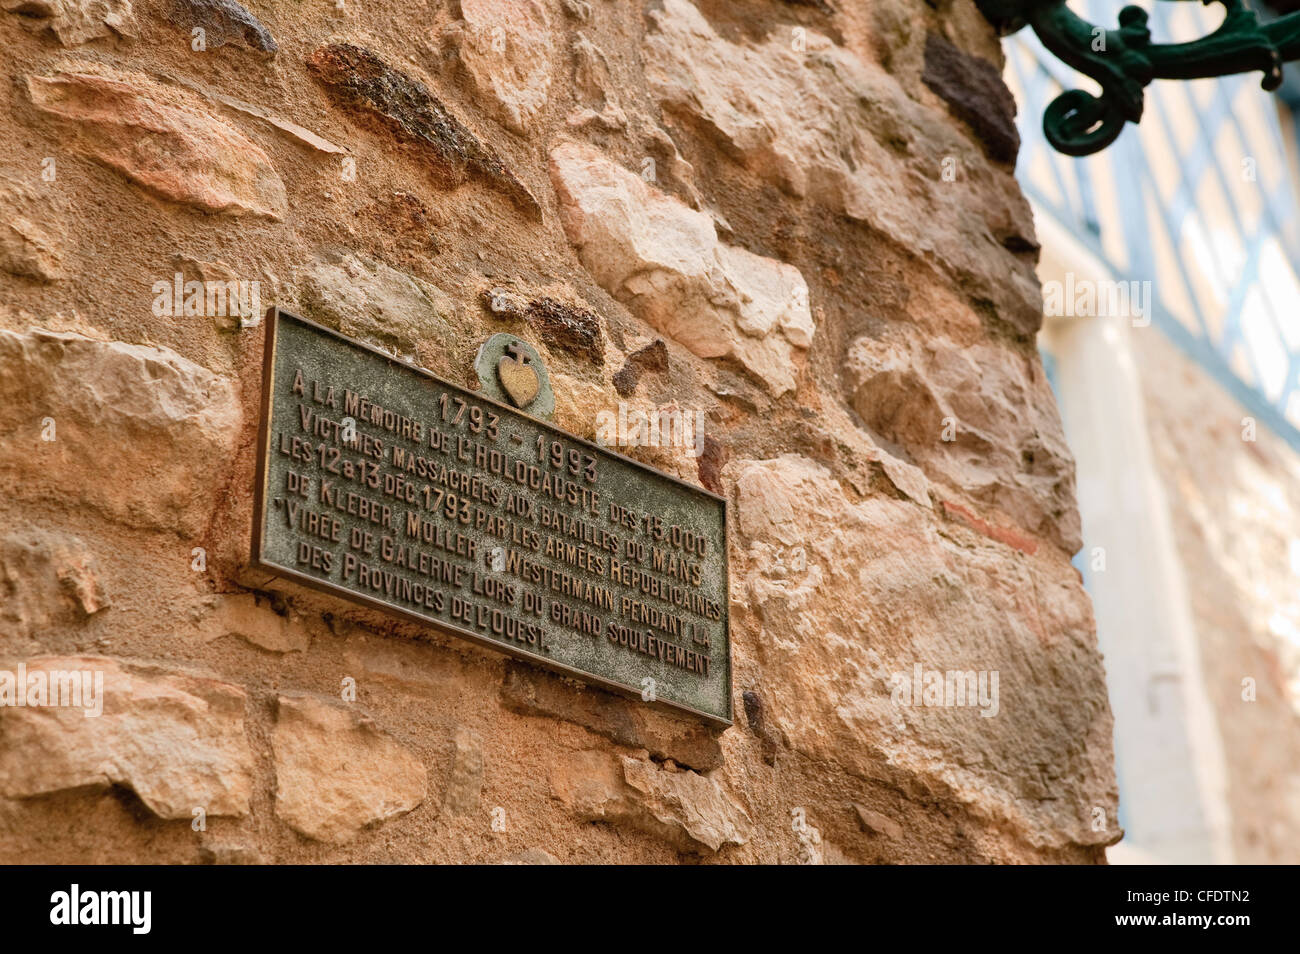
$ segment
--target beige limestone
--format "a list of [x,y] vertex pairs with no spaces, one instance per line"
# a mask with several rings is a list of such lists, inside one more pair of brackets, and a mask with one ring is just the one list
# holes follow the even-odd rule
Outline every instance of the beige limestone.
[[[72,707],[0,707],[0,726],[5,744],[0,748],[0,795],[24,798],[83,787],[117,785],[132,789],[149,811],[160,818],[192,820],[199,809],[206,815],[247,815],[254,785],[254,760],[245,731],[246,692],[229,683],[146,664],[95,656],[37,657],[24,660],[27,672],[102,672],[102,715],[88,717],[84,709]],[[17,661],[7,660],[4,669],[15,671]]]
[[922,339],[913,332],[883,337],[864,336],[850,344],[845,367],[845,384],[855,410],[875,436],[906,450],[930,475],[1003,512],[1016,526],[1057,541],[1069,553],[1082,546],[1080,524],[1074,508],[1074,467],[1053,403],[1051,391],[1038,360],[1001,343],[985,342],[963,346],[941,335]]
[[4,9],[18,14],[30,23],[30,29],[51,31],[64,46],[76,46],[98,38],[116,34],[128,37],[137,35],[131,0],[5,0]]
[[273,653],[304,652],[310,648],[311,635],[301,618],[292,618],[288,612],[276,612],[269,599],[249,592],[219,596],[213,612],[203,618],[200,625],[206,639],[229,637],[240,638],[259,648]]
[[342,843],[357,837],[364,828],[392,819],[417,807],[426,796],[426,768],[409,750],[365,716],[310,696],[281,696],[278,703],[273,743],[276,781],[275,812],[281,819],[306,837],[329,843]]
[[454,752],[451,771],[447,780],[443,802],[445,810],[457,814],[471,813],[478,810],[483,782],[484,760],[482,739],[471,729],[459,726],[453,737]]
[[[754,659],[763,672],[781,675],[763,681],[770,722],[794,749],[816,760],[832,758],[846,771],[870,778],[884,763],[949,789],[989,818],[1013,825],[1029,840],[1045,847],[1098,844],[1118,836],[1090,830],[1092,805],[1115,809],[1116,792],[1094,761],[1110,737],[1111,722],[1086,599],[1064,559],[1044,566],[992,541],[970,541],[931,525],[922,511],[906,502],[877,497],[854,503],[820,465],[788,454],[775,460],[732,462],[736,524],[743,542],[732,571],[744,589],[736,597],[743,631],[754,633]],[[928,671],[1000,671],[997,709],[909,706],[896,704],[891,678],[901,672],[910,683],[916,663]],[[1093,782],[1063,789],[1043,768]],[[773,551],[798,547],[799,557],[774,564]],[[1055,705],[1065,695],[1075,701],[1068,708]]]
[[331,252],[306,268],[300,278],[303,315],[370,344],[408,356],[417,355],[421,341],[446,337],[455,333],[458,309],[446,293],[433,285],[375,260],[345,252]]
[[70,69],[47,76],[27,76],[26,89],[35,108],[68,124],[72,148],[114,169],[156,195],[212,213],[253,214],[278,219],[285,214],[287,202],[283,183],[265,152],[247,136],[204,108],[189,91],[165,87],[144,76],[107,72],[82,72]]
[[797,372],[796,353],[810,345],[814,330],[806,284],[796,268],[720,242],[710,218],[660,191],[591,148],[575,143],[562,144],[551,151],[550,173],[559,198],[565,230],[594,279],[655,327],[704,358],[733,358],[754,373],[776,397],[794,388]]
[[[696,115],[742,156],[749,167],[796,198],[811,200],[866,224],[910,250],[933,261],[995,303],[1004,320],[1023,333],[1036,330],[1041,320],[1038,288],[1030,262],[1014,257],[1001,243],[1010,222],[1027,237],[1033,234],[1029,208],[1010,177],[994,170],[951,124],[907,96],[896,78],[815,31],[806,30],[805,51],[796,50],[788,29],[772,31],[761,44],[738,44],[719,35],[689,0],[665,0],[662,9],[650,13],[656,28],[645,40],[646,80],[665,108]],[[945,158],[961,171],[951,182],[942,179]]]
[[460,18],[448,31],[462,66],[480,96],[491,101],[497,114],[508,127],[520,134],[527,133],[537,115],[546,106],[554,62],[555,46],[545,5],[537,0],[459,0]]
[[[33,327],[20,333],[0,329],[0,433],[0,473],[18,498],[80,502],[118,521],[172,532],[193,533],[206,523],[213,503],[209,476],[222,471],[236,442],[243,415],[232,384],[173,351]],[[91,479],[85,463],[94,462],[95,472],[112,479]]]
[[51,202],[38,195],[36,189],[23,183],[0,176],[0,268],[13,274],[42,281],[51,281],[61,277],[63,270],[57,219],[51,215]]
[[56,623],[79,620],[107,609],[111,601],[95,557],[82,540],[73,535],[35,528],[13,530],[0,540],[0,625],[0,635],[15,633],[29,634]]
[[684,851],[719,851],[726,845],[742,845],[749,839],[752,823],[746,811],[712,778],[687,770],[659,766],[650,760],[626,757],[617,760],[598,750],[576,753],[551,771],[551,785],[554,796],[586,820],[629,824],[670,841]]

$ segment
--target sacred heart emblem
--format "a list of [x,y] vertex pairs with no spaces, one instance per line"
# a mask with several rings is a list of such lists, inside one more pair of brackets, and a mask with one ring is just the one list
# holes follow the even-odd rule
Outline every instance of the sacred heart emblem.
[[523,408],[536,398],[540,389],[540,380],[537,372],[530,362],[530,357],[521,347],[518,342],[512,342],[506,347],[504,356],[497,363],[497,373],[503,388],[516,407]]

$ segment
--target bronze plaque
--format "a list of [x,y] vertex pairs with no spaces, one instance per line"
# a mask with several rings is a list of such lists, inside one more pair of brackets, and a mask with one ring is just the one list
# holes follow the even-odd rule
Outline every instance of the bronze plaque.
[[428,624],[553,669],[652,702],[684,709],[715,723],[731,723],[731,670],[728,628],[726,501],[296,316],[274,309],[268,314],[253,546],[253,562],[262,569],[356,602]]

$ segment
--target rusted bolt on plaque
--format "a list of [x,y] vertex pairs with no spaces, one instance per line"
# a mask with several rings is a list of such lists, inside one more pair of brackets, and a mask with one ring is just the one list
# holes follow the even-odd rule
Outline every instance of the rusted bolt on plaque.
[[[575,677],[726,725],[731,723],[731,664],[728,632],[726,510],[723,499],[566,433],[531,415],[441,379],[304,319],[273,308],[268,315],[252,560],[262,569],[366,606],[431,625]],[[526,407],[533,402],[530,356],[505,342],[493,362],[507,361],[502,388]]]

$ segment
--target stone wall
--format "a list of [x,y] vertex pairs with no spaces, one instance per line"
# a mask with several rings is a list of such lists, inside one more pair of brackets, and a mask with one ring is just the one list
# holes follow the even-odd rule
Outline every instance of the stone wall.
[[[5,0],[0,28],[0,478],[0,665],[103,670],[109,700],[100,719],[61,709],[0,708],[0,861],[1095,862],[1118,837],[1110,717],[1089,604],[1068,558],[1080,545],[1072,463],[1033,340],[1041,316],[1032,218],[1011,174],[1017,142],[996,39],[970,1],[481,0],[296,4],[226,0]],[[599,410],[674,405],[706,413],[704,453],[633,447],[628,453],[729,500],[735,724],[721,733],[416,626],[279,583],[248,568],[263,329],[229,316],[165,312],[154,288],[180,272],[186,281],[258,281],[262,305],[277,304],[471,385],[477,344],[496,331],[519,333],[546,356],[562,427],[591,438]],[[915,669],[997,671],[997,710],[897,705],[891,677]]]

